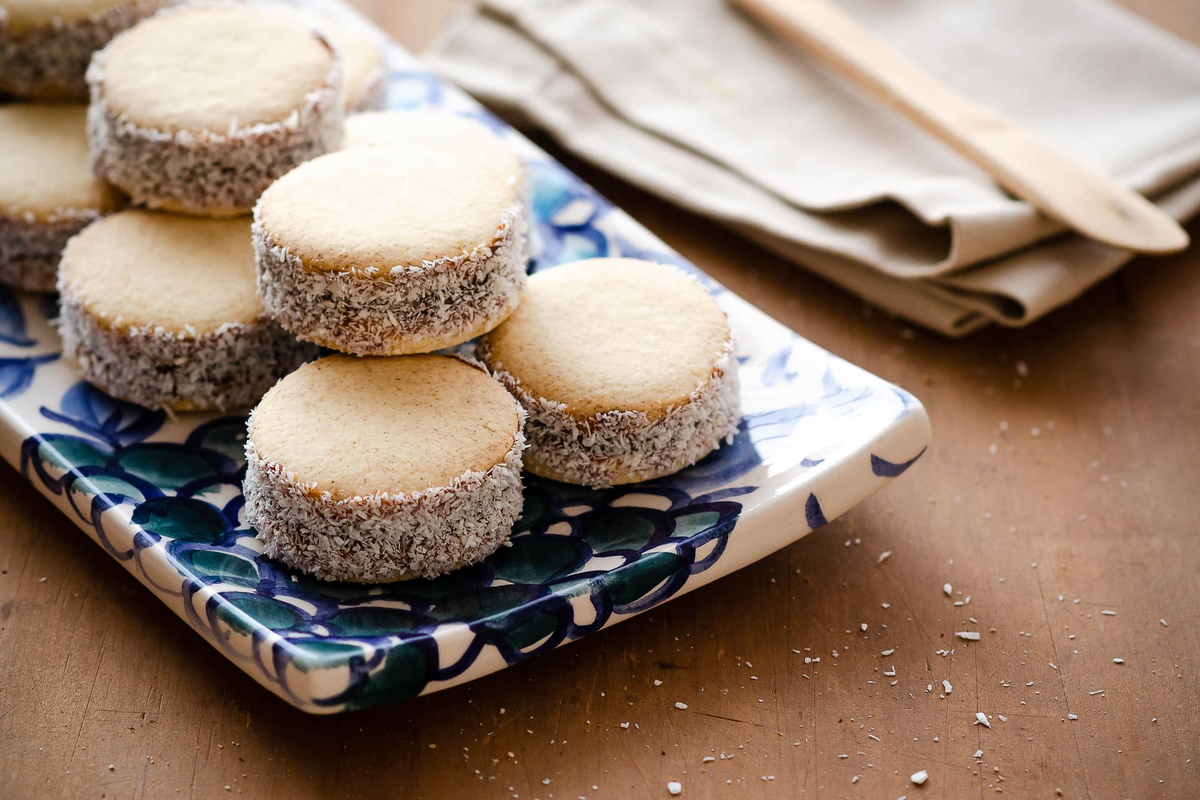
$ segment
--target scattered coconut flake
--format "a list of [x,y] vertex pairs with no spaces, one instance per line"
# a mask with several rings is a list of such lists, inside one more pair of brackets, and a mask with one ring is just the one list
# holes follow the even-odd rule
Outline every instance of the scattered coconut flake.
[[920,771],[913,773],[910,777],[911,782],[916,785],[923,785],[928,779],[928,774],[926,770],[920,770]]
[[1005,723],[1009,720],[1008,719],[1005,715],[1001,714],[996,715],[1000,721]]
[[1162,626],[1164,627],[1168,627],[1168,622],[1164,619],[1160,619],[1159,621]]
[[949,695],[953,692],[953,687],[948,680],[943,679],[942,683],[945,694]]
[[983,750],[979,749],[972,755],[976,759],[981,759],[983,755]]
[[976,724],[980,724],[990,729],[991,725],[989,720],[984,712],[976,712]]
[[868,623],[864,622],[860,624],[861,631],[866,632],[868,629]]
[[942,588],[945,595],[947,596],[951,596],[953,591],[951,583],[945,583]]
[[1102,694],[1107,690],[1103,689],[1100,689],[1098,690],[1090,691],[1089,694],[1091,696]]
[[1114,610],[1110,610],[1106,609],[1099,612],[1105,616],[1117,616],[1117,612]]
[[688,709],[688,704],[681,702],[675,702],[675,708],[680,710],[684,710]]
[[670,795],[677,796],[681,794],[682,790],[682,786],[680,782],[676,781],[669,781],[667,784],[667,789]]
[[894,648],[890,648],[881,652],[881,655],[886,657],[892,655],[894,652]]
[[1057,665],[1055,663],[1049,662],[1048,661],[1048,665],[1053,669],[1057,671],[1059,669]]
[[1123,664],[1125,663],[1124,659],[1119,657],[1116,657],[1112,659],[1114,664]]
[[1073,713],[1068,713],[1067,718],[1069,720],[1076,720],[1078,719],[1078,715]]
[[881,564],[886,560],[892,555],[892,551],[888,550],[889,551],[883,551],[877,558],[877,564]]
[[969,641],[979,641],[981,637],[980,632],[962,631],[955,634],[958,638]]

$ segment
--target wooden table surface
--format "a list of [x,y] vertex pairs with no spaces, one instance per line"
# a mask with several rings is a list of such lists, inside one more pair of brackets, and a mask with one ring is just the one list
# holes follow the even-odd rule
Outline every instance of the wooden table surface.
[[[991,330],[957,342],[915,331],[728,234],[566,158],[589,180],[717,279],[819,344],[918,394],[931,413],[936,443],[906,476],[816,534],[734,575],[584,641],[462,687],[399,705],[330,718],[304,716],[267,693],[211,648],[7,467],[0,490],[0,797],[276,797],[659,798],[678,780],[685,797],[959,797],[992,795],[1083,798],[1196,797],[1200,733],[1197,682],[1200,552],[1200,249],[1167,259],[1138,261],[1070,307],[1023,331]],[[358,0],[403,42],[417,48],[434,32],[449,3]],[[1128,0],[1128,4],[1194,41],[1200,41],[1200,9],[1191,0]],[[984,632],[977,644],[954,639],[967,628]],[[930,775],[921,789],[908,782],[918,769]],[[992,715],[990,729],[974,724],[978,711]]]

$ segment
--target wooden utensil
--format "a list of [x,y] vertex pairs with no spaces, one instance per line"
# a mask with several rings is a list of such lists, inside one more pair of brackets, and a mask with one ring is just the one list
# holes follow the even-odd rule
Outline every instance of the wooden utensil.
[[1031,130],[943,86],[825,0],[729,0],[781,35],[798,43],[885,104],[903,114],[987,172],[1001,186],[1082,235],[1113,246],[1144,253],[1171,253],[1186,248],[1189,236],[1175,220],[1139,194],[1120,185]]

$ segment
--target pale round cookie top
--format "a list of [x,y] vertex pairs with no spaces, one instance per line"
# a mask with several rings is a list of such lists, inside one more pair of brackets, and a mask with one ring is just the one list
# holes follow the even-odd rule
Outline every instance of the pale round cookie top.
[[103,93],[112,113],[140,125],[170,131],[206,131],[222,134],[260,124],[278,123],[305,106],[309,95],[327,85],[334,60],[333,51],[302,16],[286,9],[218,4],[193,6],[165,12],[140,23],[117,37],[104,50]]
[[434,147],[460,156],[479,160],[500,174],[513,185],[519,185],[524,180],[524,166],[519,156],[504,140],[480,122],[457,114],[435,109],[368,111],[348,117],[345,123],[344,147],[387,144],[409,147]]
[[255,288],[255,266],[249,218],[217,220],[178,216],[141,210],[126,210],[93,223],[69,242],[61,260],[60,281],[81,298],[84,307],[106,324],[124,330],[133,327],[160,327],[169,332],[188,335],[212,333],[226,323],[250,324],[260,319],[264,312]]
[[75,212],[106,212],[116,207],[119,198],[107,185],[93,175],[88,160],[88,145],[85,127],[86,106],[79,104],[0,104],[0,214],[17,218],[29,215],[38,220],[46,221]]
[[0,9],[7,14],[7,27],[13,34],[20,34],[35,28],[48,26],[57,22],[66,23],[78,21],[123,5],[132,5],[136,0],[0,0]]
[[512,448],[520,425],[518,406],[504,388],[481,369],[449,356],[429,355],[377,358],[333,355],[309,363],[283,379],[266,394],[252,416],[249,438],[260,457],[278,463],[301,483],[315,483],[314,492],[329,492],[335,499],[381,493],[406,494],[447,485],[468,472],[482,473],[503,462]]
[[361,28],[329,15],[314,12],[311,18],[318,30],[325,35],[341,57],[343,70],[343,91],[344,105],[349,108],[356,108],[361,104],[373,81],[381,79],[386,69],[386,61],[383,51]]
[[653,419],[663,416],[668,408],[687,402],[691,393],[711,378],[716,363],[725,351],[731,336],[726,316],[700,284],[679,269],[636,259],[603,258],[576,262],[532,275],[522,301],[511,317],[486,337],[486,359],[491,367],[509,372],[531,396],[565,404],[567,413],[581,419],[606,411],[641,411]]
[[514,191],[499,174],[477,162],[456,157],[435,149],[380,146],[342,150],[305,162],[272,184],[260,198],[255,212],[272,243],[286,248],[314,271],[362,271],[374,267],[383,277],[395,266],[413,266],[468,254],[476,248],[494,245],[504,217],[517,202]]

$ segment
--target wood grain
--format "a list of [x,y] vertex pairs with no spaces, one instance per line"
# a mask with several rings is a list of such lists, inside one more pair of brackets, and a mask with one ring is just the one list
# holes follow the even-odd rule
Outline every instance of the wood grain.
[[[936,444],[906,476],[822,531],[736,574],[599,635],[469,685],[397,706],[330,718],[307,717],[280,703],[221,657],[6,467],[0,491],[0,798],[176,797],[349,798],[666,798],[666,781],[682,781],[684,797],[940,797],[989,796],[1095,798],[1176,798],[1194,795],[1200,723],[1197,691],[1200,482],[1200,253],[1137,262],[1066,309],[1023,331],[992,330],[956,343],[915,331],[726,233],[566,158],[572,167],[725,284],[812,340],[917,393],[931,410]],[[446,4],[365,2],[402,41],[417,47],[445,15]],[[1146,0],[1164,22],[1200,38],[1187,8]],[[982,630],[978,644],[954,640],[956,630]],[[991,730],[972,724],[977,710],[993,714]],[[921,768],[931,776],[919,790],[907,778]],[[946,679],[954,692],[924,691]]]
[[1094,240],[1139,253],[1174,253],[1188,246],[1187,234],[1173,218],[1137,193],[1117,183],[1036,132],[948,88],[879,40],[851,17],[824,0],[730,0],[777,34],[801,46],[880,102],[903,115],[968,159],[1017,197],[1026,200],[1048,216]]

